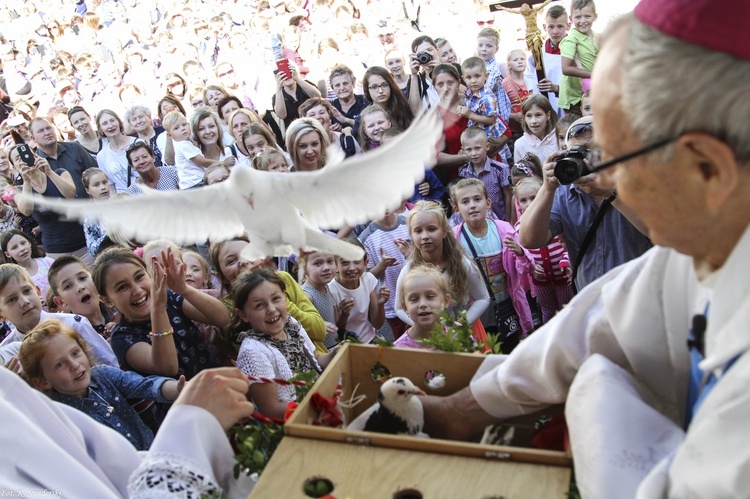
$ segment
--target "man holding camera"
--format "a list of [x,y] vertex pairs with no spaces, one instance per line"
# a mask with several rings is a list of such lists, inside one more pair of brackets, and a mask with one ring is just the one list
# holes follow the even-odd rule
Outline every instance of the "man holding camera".
[[[543,167],[544,181],[535,199],[524,213],[519,230],[519,239],[522,246],[529,248],[544,247],[556,235],[563,234],[565,239],[575,275],[574,285],[578,291],[613,268],[640,256],[650,248],[650,242],[623,213],[630,214],[617,199],[612,186],[597,186],[596,174],[589,171],[588,149],[593,137],[592,117],[585,117],[576,121],[567,131],[568,153],[562,153],[549,157]],[[639,223],[636,217],[631,215],[631,219]]]

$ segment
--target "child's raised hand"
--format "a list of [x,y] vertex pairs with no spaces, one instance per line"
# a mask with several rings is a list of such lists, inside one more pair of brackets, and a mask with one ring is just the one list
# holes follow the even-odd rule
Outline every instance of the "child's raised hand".
[[338,308],[341,316],[348,316],[350,312],[354,305],[354,298],[345,298],[340,301]]
[[186,265],[184,262],[178,262],[173,253],[170,247],[166,251],[162,250],[161,253],[161,259],[166,277],[166,281],[169,288],[176,293],[182,295],[187,287],[185,279]]
[[387,302],[390,297],[391,292],[388,286],[382,285],[377,293],[377,302],[378,306],[383,305]]
[[511,237],[506,237],[503,242],[507,248],[514,252],[517,256],[523,256],[524,254],[523,250],[516,240]]
[[237,160],[234,156],[231,155],[221,162],[227,167],[231,167],[235,165]]
[[4,367],[15,373],[20,375],[21,371],[21,366],[20,362],[16,356],[11,356],[7,362],[5,363]]
[[395,265],[397,261],[395,257],[387,256],[389,255],[385,254],[384,250],[382,247],[380,248],[381,262],[384,268],[386,268]]
[[411,241],[399,238],[394,239],[394,243],[403,256],[407,259],[409,258],[413,250],[413,247]]
[[158,259],[155,255],[152,259],[152,283],[151,296],[152,310],[157,310],[166,309],[167,299],[167,274],[163,266],[159,263]]
[[418,185],[418,191],[421,196],[428,196],[430,192],[430,186],[429,182],[426,181]]

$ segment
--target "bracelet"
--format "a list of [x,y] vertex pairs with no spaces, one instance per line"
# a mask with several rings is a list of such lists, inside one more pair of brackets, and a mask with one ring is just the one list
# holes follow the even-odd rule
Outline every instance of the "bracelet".
[[170,329],[166,331],[162,332],[151,332],[148,334],[152,337],[161,337],[169,335],[171,335],[174,333],[173,328],[170,327]]

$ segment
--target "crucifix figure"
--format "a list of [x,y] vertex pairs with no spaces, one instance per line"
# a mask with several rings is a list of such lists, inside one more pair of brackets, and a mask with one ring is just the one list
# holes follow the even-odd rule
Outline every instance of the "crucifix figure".
[[532,7],[527,3],[522,4],[521,7],[515,9],[504,7],[498,4],[492,6],[495,8],[509,12],[523,15],[526,23],[526,42],[528,50],[532,53],[534,60],[539,82],[546,77],[544,70],[542,51],[543,43],[542,33],[537,24],[537,14],[553,0],[546,0],[541,4],[536,7]]

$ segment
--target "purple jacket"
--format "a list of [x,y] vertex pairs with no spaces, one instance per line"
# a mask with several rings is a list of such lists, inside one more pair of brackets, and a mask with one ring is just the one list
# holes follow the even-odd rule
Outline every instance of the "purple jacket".
[[[523,247],[524,256],[519,256],[512,251],[502,251],[503,264],[508,280],[508,289],[514,308],[518,314],[523,332],[530,333],[533,329],[533,318],[526,297],[525,291],[519,276],[523,274],[530,274],[535,266],[533,256]],[[507,222],[499,220],[489,220],[496,225],[501,241],[508,237],[518,242],[518,235],[514,228]],[[464,222],[462,222],[452,229],[456,238],[459,242],[461,238],[461,229]],[[473,259],[473,255],[467,255]]]

